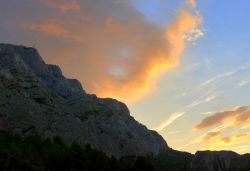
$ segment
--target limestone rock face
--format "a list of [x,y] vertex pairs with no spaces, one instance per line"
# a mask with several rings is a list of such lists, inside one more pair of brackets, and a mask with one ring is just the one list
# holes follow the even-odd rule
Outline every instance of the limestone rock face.
[[61,136],[66,143],[78,142],[81,145],[88,143],[94,147],[117,157],[121,157],[131,155],[140,155],[151,154],[155,155],[162,151],[167,150],[168,146],[161,136],[155,132],[149,130],[144,126],[137,122],[130,114],[128,109],[125,104],[113,99],[102,99],[92,95],[86,94],[79,81],[72,79],[68,79],[64,77],[61,70],[58,66],[45,64],[41,57],[35,49],[25,47],[6,44],[0,44],[0,131],[7,132],[16,133],[24,136],[32,134],[38,134],[44,137],[48,137]]

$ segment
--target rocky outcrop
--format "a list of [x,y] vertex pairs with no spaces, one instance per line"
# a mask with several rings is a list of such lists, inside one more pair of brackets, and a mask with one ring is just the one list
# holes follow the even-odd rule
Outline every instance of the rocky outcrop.
[[23,136],[33,134],[37,134],[43,137],[51,138],[55,136],[59,136],[67,143],[77,142],[81,145],[88,143],[94,147],[112,155],[119,157],[133,155],[157,154],[162,151],[167,150],[168,146],[161,136],[155,132],[149,130],[144,126],[137,122],[129,113],[129,111],[125,104],[113,99],[104,99],[98,98],[94,95],[86,94],[78,80],[72,79],[68,79],[63,76],[61,70],[58,66],[46,64],[35,49],[25,47],[6,44],[0,44],[0,131],[5,132],[17,133]]
[[240,155],[234,152],[228,151],[198,151],[194,156],[194,157],[191,163],[191,171],[245,171],[250,170],[250,154],[242,155]]
[[194,155],[189,153],[177,151],[170,149],[157,155],[157,156],[153,157],[152,161],[154,162],[155,169],[161,171],[250,171],[250,154],[248,154],[240,155],[234,152],[230,151],[199,151],[194,154]]

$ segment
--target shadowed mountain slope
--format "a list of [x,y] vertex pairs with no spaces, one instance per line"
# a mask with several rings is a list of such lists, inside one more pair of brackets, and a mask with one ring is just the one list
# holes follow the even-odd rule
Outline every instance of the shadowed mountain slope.
[[[140,168],[146,166],[157,171],[250,171],[250,154],[240,155],[234,152],[224,151],[198,151],[195,155],[170,149],[165,141],[157,132],[149,130],[143,125],[136,121],[130,114],[126,105],[114,99],[108,98],[99,98],[94,95],[87,94],[83,89],[79,81],[65,78],[58,66],[46,64],[38,53],[35,48],[5,44],[0,44],[0,139],[0,165],[12,166],[11,162],[14,162],[17,166],[32,168],[40,163],[39,158],[44,156],[40,156],[39,149],[34,149],[37,143],[41,145],[44,155],[55,147],[55,155],[59,155],[56,150],[61,151],[68,151],[70,144],[78,143],[83,148],[87,143],[96,149],[104,152],[110,156],[112,155],[120,159],[117,164],[126,168],[128,166]],[[62,162],[68,158],[71,158],[73,163],[78,162],[79,166],[83,165],[73,150],[73,160],[69,154],[65,154],[64,159],[57,162]],[[32,157],[27,157],[24,164],[21,156],[25,155],[31,148],[37,160],[32,161]],[[96,154],[108,163],[112,165],[113,160],[100,153],[90,150],[94,153],[93,162]],[[47,140],[53,140],[59,136],[66,145],[50,142],[49,148]],[[8,138],[9,135],[17,135],[25,140],[18,139],[21,143],[16,142],[16,138]],[[24,139],[31,136],[37,136],[39,140],[29,139]],[[83,158],[89,156],[80,150]],[[142,160],[134,156],[147,156]],[[22,143],[27,149],[20,150]],[[48,160],[43,158],[43,163]],[[20,156],[15,157],[17,152]],[[59,168],[62,165],[57,163]]]
[[116,100],[108,98],[104,99],[99,98],[94,95],[86,94],[78,80],[72,79],[68,79],[63,76],[62,72],[58,66],[46,64],[35,49],[22,46],[18,46],[6,44],[0,44],[0,131],[18,134],[23,136],[33,134],[37,134],[43,137],[52,138],[59,135],[65,143],[69,144],[73,142],[77,142],[81,145],[90,144],[95,148],[103,151],[111,155],[119,157],[133,155],[142,155],[151,154],[155,155],[169,148],[162,137],[154,131],[149,130],[143,125],[137,122],[130,114],[126,105]]

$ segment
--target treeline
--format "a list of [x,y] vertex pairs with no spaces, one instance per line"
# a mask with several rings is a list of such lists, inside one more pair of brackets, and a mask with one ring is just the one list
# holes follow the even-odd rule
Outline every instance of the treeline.
[[[5,133],[0,133],[0,171],[191,171],[206,171],[208,168],[202,164],[196,169],[192,169],[190,168],[193,158],[192,154],[172,150],[166,151],[156,156],[146,156],[136,157],[132,156],[123,158],[118,160],[114,157],[110,157],[98,150],[94,149],[89,145],[82,147],[77,144],[65,145],[62,140],[58,137],[51,139],[43,139],[38,136],[33,136],[23,137],[16,135]],[[223,169],[223,171],[250,171],[250,155],[246,154],[239,157],[231,162],[229,169],[224,169],[226,168],[219,165],[212,165],[214,170],[215,171]]]
[[77,144],[73,144],[70,146],[65,145],[59,137],[55,137],[54,139],[47,139],[43,140],[38,136],[31,136],[23,138],[17,135],[13,135],[4,133],[0,133],[0,170],[7,171],[11,170],[26,171],[155,171],[152,161],[149,157],[136,157],[126,158],[119,160],[113,157],[109,157],[104,153],[100,151],[93,149],[90,145],[86,145],[84,149]]

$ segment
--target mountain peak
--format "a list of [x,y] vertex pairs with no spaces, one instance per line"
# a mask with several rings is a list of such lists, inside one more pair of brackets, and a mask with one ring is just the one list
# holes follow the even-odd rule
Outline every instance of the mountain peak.
[[71,143],[75,142],[81,145],[88,143],[94,147],[107,153],[119,157],[133,155],[157,154],[169,148],[162,137],[154,131],[150,131],[146,127],[139,123],[131,116],[127,107],[125,104],[116,100],[109,98],[102,99],[92,95],[87,94],[83,89],[79,81],[75,79],[68,79],[64,77],[60,68],[55,65],[46,64],[36,49],[27,47],[7,44],[0,44],[0,87],[2,91],[0,93],[0,114],[0,130],[7,132],[20,134],[24,136],[32,134],[37,134],[49,138],[56,136],[61,136],[65,143]]

